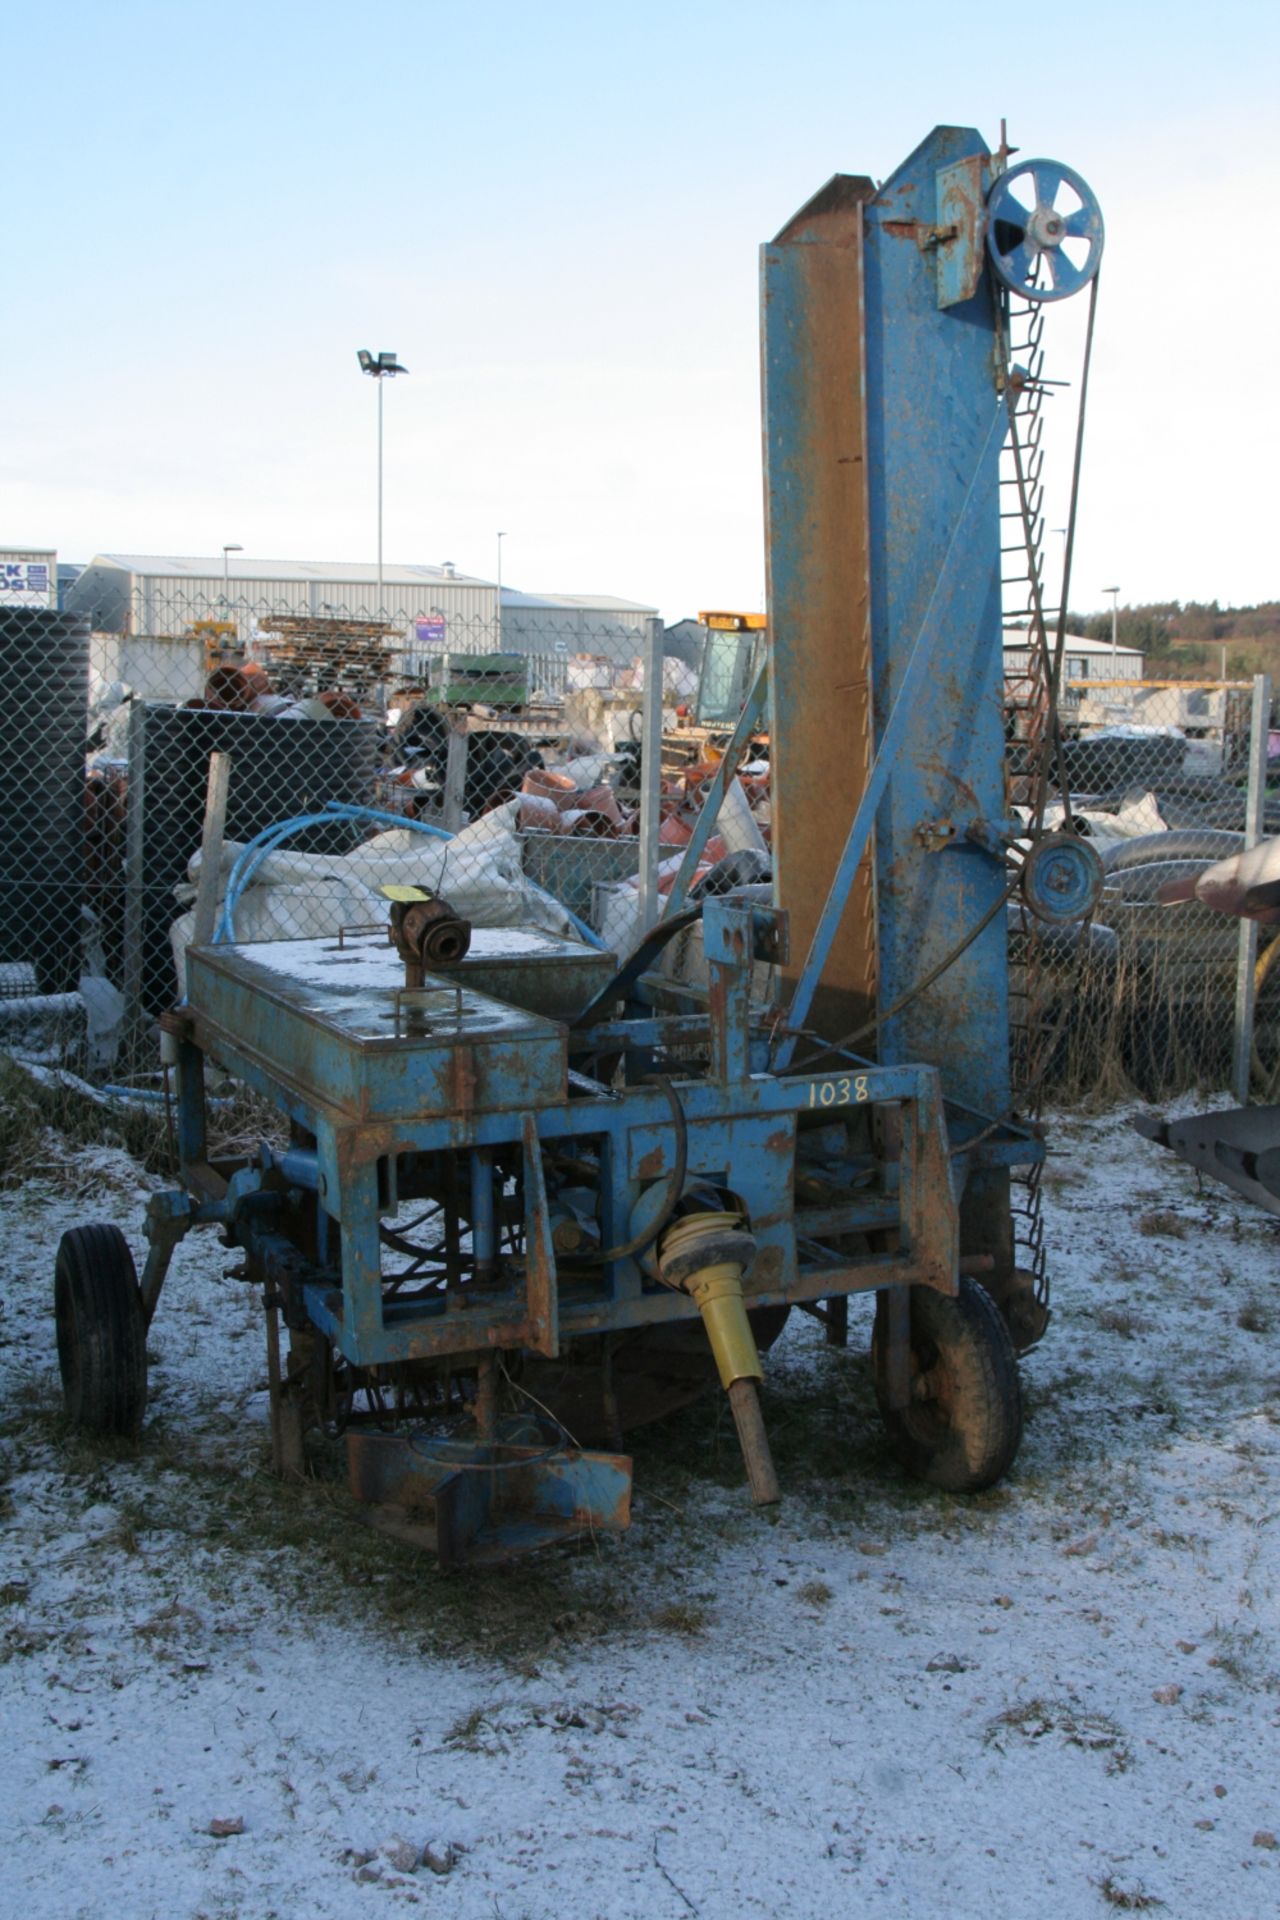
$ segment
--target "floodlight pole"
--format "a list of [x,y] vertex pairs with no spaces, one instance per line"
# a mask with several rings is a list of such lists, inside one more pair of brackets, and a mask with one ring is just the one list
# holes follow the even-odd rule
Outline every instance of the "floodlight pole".
[[375,379],[378,394],[377,411],[377,603],[376,616],[381,619],[384,613],[383,602],[383,449],[384,441],[382,384],[385,378],[408,372],[407,368],[399,364],[395,352],[383,350],[376,357],[367,350],[358,350],[358,360],[362,371]]
[[380,375],[376,380],[377,392],[377,594],[376,617],[381,619],[383,607],[383,380]]

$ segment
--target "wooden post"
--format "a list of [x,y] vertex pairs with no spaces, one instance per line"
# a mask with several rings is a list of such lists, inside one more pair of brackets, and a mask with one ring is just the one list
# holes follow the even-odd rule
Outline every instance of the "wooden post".
[[214,935],[218,888],[231,767],[230,755],[223,750],[210,753],[206,803],[203,827],[200,865],[190,945],[203,946],[210,944]]

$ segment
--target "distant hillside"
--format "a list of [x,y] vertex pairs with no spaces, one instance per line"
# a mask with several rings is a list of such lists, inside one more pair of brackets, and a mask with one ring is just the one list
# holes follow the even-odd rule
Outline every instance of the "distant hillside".
[[[1221,673],[1224,645],[1227,676],[1238,677],[1264,670],[1280,676],[1280,601],[1245,607],[1221,607],[1217,602],[1184,604],[1176,602],[1120,606],[1117,619],[1118,644],[1137,648],[1148,656],[1148,671],[1156,667],[1169,679]],[[1069,614],[1067,624],[1068,632],[1105,640],[1112,638],[1110,609],[1087,615]]]

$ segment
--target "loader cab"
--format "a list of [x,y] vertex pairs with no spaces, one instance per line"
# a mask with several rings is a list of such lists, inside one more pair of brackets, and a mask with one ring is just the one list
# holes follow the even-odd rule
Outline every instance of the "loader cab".
[[694,722],[700,727],[734,728],[766,654],[766,615],[712,611],[699,613],[699,620],[705,631]]

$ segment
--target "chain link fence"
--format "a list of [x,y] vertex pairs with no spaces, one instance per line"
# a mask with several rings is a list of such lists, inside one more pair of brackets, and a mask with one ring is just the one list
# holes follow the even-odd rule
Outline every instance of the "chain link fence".
[[[1152,1099],[1193,1087],[1223,1088],[1231,1082],[1242,969],[1257,973],[1251,1084],[1257,1094],[1274,1087],[1280,1059],[1280,969],[1270,968],[1271,928],[1265,928],[1260,958],[1248,925],[1198,899],[1195,885],[1210,866],[1241,852],[1245,846],[1250,762],[1256,748],[1264,779],[1261,833],[1280,834],[1280,796],[1264,792],[1268,739],[1252,739],[1253,683],[1071,678],[1060,703],[1063,765],[1075,828],[1090,837],[1102,860],[1106,880],[1100,906],[1088,928],[1048,932],[1030,925],[1020,908],[1012,913],[1011,953],[1022,1030],[1042,1037],[1041,1067],[1058,1093],[1135,1092]],[[1006,680],[1011,792],[1015,800],[1028,798],[1036,727],[1032,680],[1014,671]],[[1060,798],[1046,811],[1046,827],[1064,825]]]
[[[212,754],[230,758],[217,893],[217,937],[244,942],[345,937],[388,924],[387,885],[416,885],[442,895],[477,927],[528,926],[624,949],[639,925],[642,880],[660,891],[673,878],[710,774],[709,733],[695,724],[699,644],[678,637],[664,660],[661,624],[643,611],[518,605],[499,622],[493,588],[450,607],[377,609],[330,599],[194,591],[153,579],[85,592],[87,572],[63,609],[0,606],[0,1045],[108,1075],[155,1064],[154,1019],[182,996]],[[666,774],[641,836],[640,736],[647,659],[661,661]],[[760,783],[709,844],[706,872],[740,846],[764,852],[768,782]]]
[[[158,581],[94,589],[92,568],[64,607],[0,607],[0,1045],[107,1077],[155,1067],[155,1018],[182,997],[212,753],[229,756],[229,784],[216,892],[218,938],[325,941],[387,926],[386,885],[417,885],[442,895],[477,926],[534,927],[626,950],[653,895],[671,883],[763,641],[759,632],[718,634],[700,682],[704,633],[662,629],[645,611],[518,606],[498,622],[496,596],[392,610],[295,594],[252,597]],[[1047,933],[1009,907],[1019,1079],[1062,1093],[1128,1087],[1148,1096],[1229,1081],[1241,956],[1241,924],[1193,896],[1205,867],[1243,847],[1251,734],[1249,685],[1071,678],[1061,708],[1072,817],[1102,854],[1107,888],[1090,928]],[[741,769],[701,867],[704,888],[768,879],[769,771],[765,746]],[[1266,927],[1257,972],[1254,1088],[1273,1089],[1280,1072],[1280,973]],[[1014,670],[1006,684],[1011,802],[1027,800],[1040,724],[1033,684]],[[662,662],[662,769],[647,836],[641,832],[643,687],[649,660]],[[1263,832],[1280,834],[1280,796],[1265,799]],[[669,963],[697,967],[696,942],[674,943]]]

